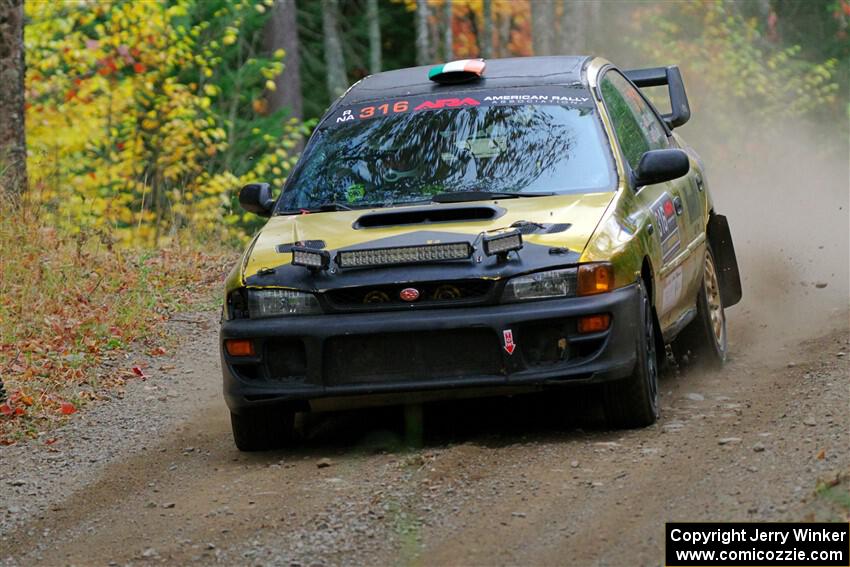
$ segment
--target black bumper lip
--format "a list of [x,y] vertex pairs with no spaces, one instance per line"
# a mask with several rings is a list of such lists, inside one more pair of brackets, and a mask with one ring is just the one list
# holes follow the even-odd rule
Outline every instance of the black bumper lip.
[[[295,383],[247,380],[234,371],[233,363],[260,362],[260,358],[232,358],[221,349],[225,400],[234,413],[254,406],[303,402],[321,398],[497,386],[556,385],[600,382],[626,377],[632,370],[636,361],[638,298],[637,285],[630,285],[611,292],[587,297],[547,300],[502,305],[447,309],[398,311],[227,321],[222,321],[220,341],[231,338],[269,339],[294,336],[304,341],[309,376],[305,383]],[[524,324],[570,318],[599,313],[611,313],[612,321],[609,331],[570,340],[597,340],[603,346],[590,357],[542,366],[525,365],[519,352],[510,355],[500,350],[506,371],[501,373],[411,381],[396,381],[327,385],[322,376],[323,344],[334,337],[383,333],[431,332],[484,327],[501,337],[503,330],[516,328]]]

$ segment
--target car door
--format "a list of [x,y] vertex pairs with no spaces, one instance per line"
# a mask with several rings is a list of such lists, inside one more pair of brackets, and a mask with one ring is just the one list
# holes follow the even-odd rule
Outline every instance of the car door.
[[[694,304],[691,300],[697,273],[696,255],[691,245],[698,236],[692,220],[699,215],[699,211],[689,211],[688,206],[694,206],[693,199],[687,199],[691,187],[690,175],[679,179],[657,184],[630,188],[636,192],[637,203],[650,215],[653,233],[659,248],[658,258],[654,258],[656,275],[655,306],[662,329],[666,330],[688,315]],[[677,147],[669,131],[639,90],[615,69],[609,68],[599,83],[603,100],[614,128],[626,171],[637,169],[640,158],[646,151]]]

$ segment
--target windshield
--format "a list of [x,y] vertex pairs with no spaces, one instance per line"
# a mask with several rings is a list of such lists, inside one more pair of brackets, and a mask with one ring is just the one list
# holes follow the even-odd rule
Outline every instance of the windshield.
[[[331,120],[316,135],[289,181],[279,204],[279,211],[293,211],[333,204],[347,208],[388,206],[427,201],[438,194],[461,192],[510,192],[528,196],[606,191],[615,189],[613,166],[593,107],[558,104],[487,104],[476,99],[441,99],[416,106],[406,100],[338,112],[336,123]],[[444,100],[454,101],[458,108],[439,108]]]

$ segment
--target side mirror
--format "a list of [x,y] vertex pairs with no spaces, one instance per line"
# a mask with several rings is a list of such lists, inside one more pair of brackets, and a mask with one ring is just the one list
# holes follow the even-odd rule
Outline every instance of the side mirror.
[[682,177],[688,173],[690,168],[690,161],[687,153],[680,149],[665,149],[661,150],[649,150],[642,155],[637,168],[633,173],[633,183],[635,187],[660,183]]
[[239,202],[241,207],[245,210],[264,217],[270,217],[274,204],[270,188],[268,183],[254,183],[243,186],[239,193]]

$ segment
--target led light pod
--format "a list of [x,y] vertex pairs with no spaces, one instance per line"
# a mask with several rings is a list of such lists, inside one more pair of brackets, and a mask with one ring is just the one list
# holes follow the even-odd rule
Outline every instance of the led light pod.
[[291,250],[293,255],[291,264],[308,268],[312,270],[325,270],[329,266],[330,260],[330,254],[325,250],[319,250],[305,247],[293,246]]
[[498,255],[506,256],[509,252],[519,250],[523,247],[522,234],[518,229],[514,231],[498,234],[491,236],[485,236],[483,239],[483,247],[485,254],[489,256]]

